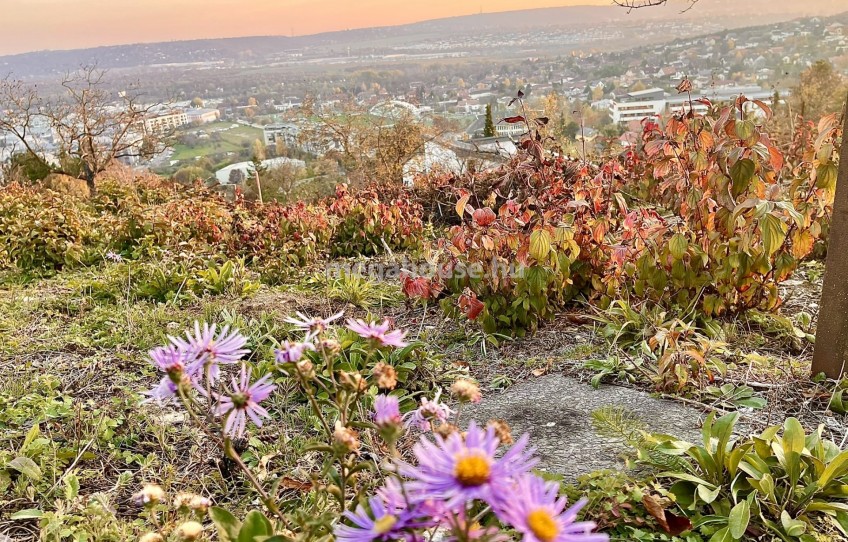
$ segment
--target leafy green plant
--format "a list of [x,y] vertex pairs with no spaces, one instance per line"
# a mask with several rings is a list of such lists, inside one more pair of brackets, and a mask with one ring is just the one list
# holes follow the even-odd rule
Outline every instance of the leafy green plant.
[[227,294],[245,297],[254,294],[260,287],[259,282],[251,279],[251,274],[247,269],[243,259],[228,260],[221,264],[210,261],[207,268],[197,272],[196,287],[203,292],[215,295]]
[[[785,541],[798,540],[811,542],[817,539],[812,534],[834,530],[848,536],[848,451],[840,451],[837,445],[821,437],[822,429],[807,435],[796,418],[788,418],[782,426],[769,427],[758,436],[734,440],[733,433],[739,414],[733,413],[717,419],[711,414],[704,423],[702,445],[694,445],[661,435],[652,435],[649,439],[655,446],[654,450],[683,460],[684,469],[660,472],[658,477],[674,481],[669,490],[679,507],[693,519],[694,526],[717,541],[742,540],[749,533],[766,533]],[[651,458],[642,454],[641,458],[651,463]]]
[[746,385],[735,385],[730,382],[719,387],[715,386],[707,386],[703,391],[703,395],[710,400],[717,406],[729,409],[735,409],[741,407],[747,407],[755,409],[762,409],[767,403],[766,399],[757,396],[753,388]]

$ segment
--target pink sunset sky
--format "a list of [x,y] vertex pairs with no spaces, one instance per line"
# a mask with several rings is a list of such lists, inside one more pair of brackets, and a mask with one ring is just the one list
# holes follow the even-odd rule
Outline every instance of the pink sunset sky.
[[587,4],[610,5],[608,0],[311,0],[0,0],[0,55],[47,49],[67,49],[128,43],[259,35],[300,35],[347,29],[401,24],[437,18],[487,12]]

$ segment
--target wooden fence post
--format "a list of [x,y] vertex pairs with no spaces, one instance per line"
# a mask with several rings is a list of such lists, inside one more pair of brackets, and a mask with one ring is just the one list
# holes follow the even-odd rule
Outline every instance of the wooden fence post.
[[256,186],[257,190],[259,203],[262,204],[264,203],[262,193],[260,181],[260,177],[259,172],[257,168],[254,168]]
[[848,367],[848,112],[843,117],[843,131],[838,178],[835,192],[822,296],[817,324],[816,340],[812,368],[813,376],[823,372],[830,378],[839,379]]

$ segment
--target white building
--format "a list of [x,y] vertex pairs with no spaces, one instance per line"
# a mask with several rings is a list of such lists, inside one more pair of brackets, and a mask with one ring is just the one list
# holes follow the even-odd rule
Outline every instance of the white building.
[[158,134],[170,132],[177,128],[185,125],[189,123],[185,110],[173,109],[150,115],[144,121],[145,132]]
[[[706,104],[696,101],[703,96],[714,104],[733,103],[741,94],[751,100],[758,100],[769,106],[773,103],[773,93],[758,86],[729,86],[712,88],[706,91],[695,90],[691,92],[692,99],[691,103],[688,95],[682,94],[672,95],[658,88],[627,94],[619,98],[613,99],[609,109],[612,120],[617,123],[628,123],[634,121],[640,121],[646,118],[657,118],[664,114],[678,114],[691,109],[697,114],[705,114],[709,108]],[[750,100],[742,108],[747,112],[759,112],[759,107]],[[788,94],[785,90],[781,94]]]
[[[252,162],[240,162],[223,168],[215,172],[216,180],[223,185],[229,184],[231,172],[235,170],[241,170],[244,179],[249,179],[254,173]],[[307,166],[303,160],[294,159],[283,157],[279,157],[265,160],[261,162],[262,167],[271,169],[286,165],[290,165],[298,169],[303,169]]]
[[195,108],[186,109],[186,118],[188,123],[205,124],[215,122],[220,119],[220,112],[216,109]]
[[503,137],[492,137],[475,139],[464,141],[429,141],[425,143],[423,151],[405,163],[403,169],[403,183],[407,186],[412,186],[416,177],[420,175],[438,171],[462,174],[472,168],[482,170],[493,168],[503,163],[518,152],[515,144],[511,139]]
[[651,88],[646,90],[628,93],[620,97],[615,96],[612,100],[609,106],[610,115],[614,123],[627,123],[633,121],[640,121],[645,118],[651,118],[660,116],[665,112],[667,92],[660,88]]

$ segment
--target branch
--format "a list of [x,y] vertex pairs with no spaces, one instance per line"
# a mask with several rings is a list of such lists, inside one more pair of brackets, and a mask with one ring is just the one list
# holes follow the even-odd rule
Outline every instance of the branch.
[[[612,3],[617,6],[625,8],[629,12],[636,9],[666,5],[669,0],[612,0]],[[699,0],[686,0],[689,4],[686,8],[681,11],[682,14],[692,9]]]

